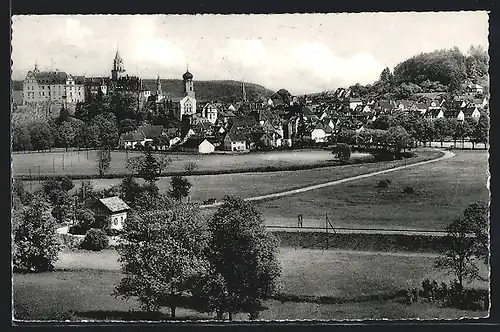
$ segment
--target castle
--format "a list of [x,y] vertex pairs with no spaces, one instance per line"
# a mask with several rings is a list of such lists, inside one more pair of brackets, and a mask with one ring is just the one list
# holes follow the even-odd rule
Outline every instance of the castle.
[[62,103],[72,103],[81,102],[85,100],[84,82],[85,80],[83,76],[74,76],[57,70],[53,71],[40,71],[37,64],[35,62],[34,70],[29,71],[23,82],[23,105],[47,102]]

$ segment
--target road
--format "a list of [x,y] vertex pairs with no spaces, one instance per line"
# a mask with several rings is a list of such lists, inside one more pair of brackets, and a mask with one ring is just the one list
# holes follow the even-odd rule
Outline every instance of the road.
[[[388,173],[422,165],[433,163],[454,157],[456,155],[450,151],[442,151],[445,153],[442,157],[430,160],[419,162],[412,164],[400,166],[393,168],[374,172],[355,176],[351,177],[319,184],[281,192],[259,196],[252,197],[244,199],[247,201],[260,201],[282,197],[319,189],[344,183],[370,177]],[[201,205],[200,208],[211,208],[219,206],[223,203],[218,201],[217,203],[209,205]]]

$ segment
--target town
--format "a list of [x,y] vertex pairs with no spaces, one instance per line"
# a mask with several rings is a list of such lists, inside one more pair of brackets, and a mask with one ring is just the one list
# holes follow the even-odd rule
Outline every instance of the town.
[[[364,57],[339,76],[351,76],[337,84],[324,77],[320,89],[300,90],[292,80],[283,79],[268,86],[249,74],[258,65],[249,61],[247,75],[228,77],[207,74],[209,65],[232,66],[228,60],[181,61],[147,69],[135,66],[139,51],[108,41],[109,59],[74,56],[74,70],[63,61],[47,66],[47,54],[63,57],[57,50],[35,56],[38,60],[12,79],[11,112],[13,321],[18,322],[45,321],[72,322],[163,321],[353,320],[448,319],[488,317],[490,308],[489,215],[488,159],[490,120],[489,54],[484,46],[471,37],[469,47],[439,47],[411,55],[404,54],[393,64],[378,67],[370,82],[354,74],[355,66],[370,62]],[[304,86],[321,80],[322,69],[309,77],[302,68]],[[89,21],[107,27],[109,18],[89,15]],[[39,25],[26,16],[15,23],[31,27]],[[213,30],[225,26],[220,16],[209,22]],[[75,25],[76,20],[70,16],[53,20]],[[292,22],[275,15],[281,29]],[[156,19],[147,17],[140,23],[151,28]],[[110,64],[102,73],[83,64],[92,62],[97,69]],[[177,19],[193,23],[196,18],[182,15]],[[27,62],[25,52],[12,57]],[[124,17],[121,29],[125,31],[129,18]],[[262,69],[260,77],[275,77]],[[306,31],[316,20],[300,28]],[[22,33],[25,44],[31,37]],[[330,59],[315,67],[327,66]]]

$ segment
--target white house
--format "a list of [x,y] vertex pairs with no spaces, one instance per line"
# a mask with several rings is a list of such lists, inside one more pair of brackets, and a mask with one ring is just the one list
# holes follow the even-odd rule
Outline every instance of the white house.
[[247,150],[246,139],[244,135],[240,132],[235,130],[231,130],[228,134],[227,132],[225,139],[224,137],[224,149],[228,151],[243,151]]
[[126,203],[117,196],[110,197],[99,199],[93,209],[96,217],[96,221],[100,219],[100,221],[103,225],[109,229],[122,230],[125,222],[127,218],[127,214],[130,208]]
[[484,92],[484,88],[481,86],[477,84],[472,84],[467,86],[467,91],[474,94],[483,94]]
[[455,119],[459,121],[463,121],[465,117],[465,116],[462,110],[460,109],[456,110],[448,110],[444,112],[444,117],[446,117],[448,119]]
[[311,138],[314,142],[319,143],[327,142],[328,138],[329,137],[330,137],[332,133],[332,129],[328,125],[324,126],[320,123],[317,123],[315,127],[312,131],[311,134]]
[[203,154],[209,154],[214,152],[215,150],[215,146],[210,142],[206,139],[202,138],[190,138],[180,146],[182,152],[189,152]]
[[363,104],[362,100],[359,98],[351,98],[349,101],[349,108],[352,110],[357,109],[355,108]]
[[368,113],[366,112],[371,112],[372,110],[369,104],[368,104],[364,106],[362,110],[362,112]]
[[429,109],[425,112],[424,116],[425,118],[430,119],[436,119],[444,117],[444,113],[442,109]]

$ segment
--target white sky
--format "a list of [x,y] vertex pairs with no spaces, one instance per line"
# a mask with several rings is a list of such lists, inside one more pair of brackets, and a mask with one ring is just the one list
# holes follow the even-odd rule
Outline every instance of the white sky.
[[180,78],[188,65],[196,80],[236,79],[261,84],[273,90],[286,88],[293,94],[315,92],[358,83],[372,83],[386,66],[392,68],[398,63],[418,53],[457,46],[465,53],[471,44],[488,47],[488,12],[458,12],[424,13],[368,13],[256,15],[74,15],[13,16],[12,54],[14,79],[22,79],[37,61],[41,70],[50,70],[54,61],[54,68],[77,75],[98,76],[109,75],[117,45],[128,73],[154,79],[158,74],[163,78]]

